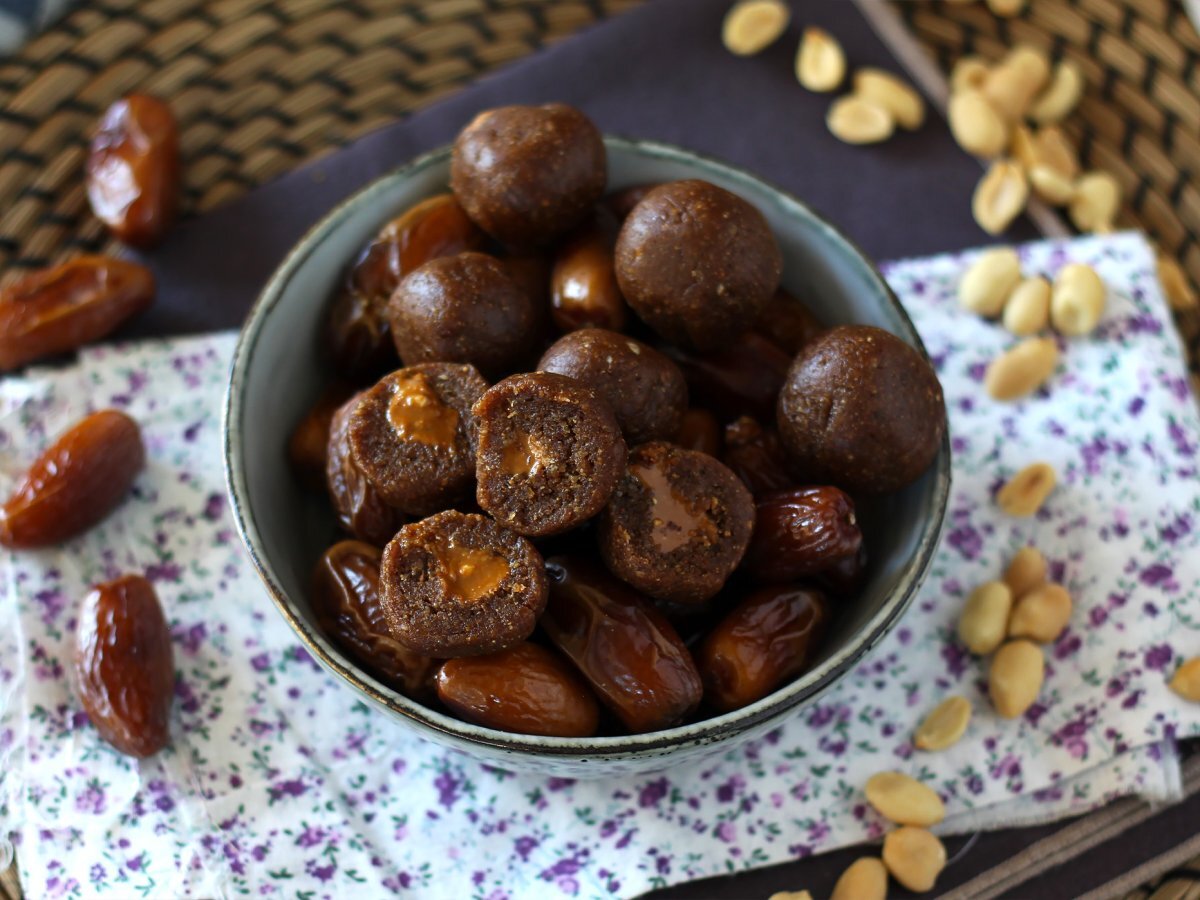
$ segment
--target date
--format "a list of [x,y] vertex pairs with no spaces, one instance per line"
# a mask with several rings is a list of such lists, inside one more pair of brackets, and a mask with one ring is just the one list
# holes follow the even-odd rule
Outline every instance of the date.
[[765,337],[753,332],[744,332],[723,349],[700,356],[670,345],[660,348],[679,364],[687,380],[690,396],[704,399],[706,406],[726,422],[748,414],[761,421],[774,421],[776,402],[791,363],[791,357]]
[[802,302],[780,288],[760,313],[753,330],[766,338],[788,354],[794,357],[799,350],[828,329],[822,323]]
[[597,327],[619,332],[623,331],[629,318],[628,308],[617,284],[614,260],[616,228],[607,216],[597,215],[592,222],[569,238],[556,255],[550,281],[551,291],[551,315],[556,326],[564,333],[587,327]]
[[791,474],[786,454],[776,433],[766,429],[756,420],[748,416],[743,416],[726,426],[724,434],[725,450],[721,458],[722,462],[737,475],[756,497],[761,495],[786,489],[794,485],[796,480]]
[[387,504],[353,461],[348,434],[350,416],[361,395],[361,391],[336,410],[331,420],[326,462],[327,487],[339,524],[350,534],[368,543],[381,547],[389,542],[406,520],[404,515]]
[[33,272],[12,283],[0,291],[0,371],[10,371],[34,362],[72,351],[107,336],[128,319],[147,308],[155,296],[155,281],[150,271],[139,264],[98,256],[82,256],[54,267]]
[[685,449],[700,451],[717,458],[721,451],[721,430],[715,416],[705,408],[690,408],[685,411],[679,432],[673,442]]
[[181,176],[178,129],[175,118],[165,103],[148,95],[134,94],[116,101],[105,112],[91,140],[86,165],[87,194],[93,212],[119,240],[131,246],[149,248],[160,241],[175,221],[179,206]]
[[862,542],[862,534],[857,521],[853,500],[839,488],[829,486],[799,488],[766,495],[757,501],[755,527],[743,564],[743,569],[758,581],[766,583],[792,582],[822,573],[859,552]]
[[15,549],[41,548],[58,544],[91,528],[112,512],[128,493],[145,462],[145,450],[139,426],[132,418],[117,410],[105,410],[87,416],[59,437],[34,463],[0,510],[0,544]]
[[170,631],[152,584],[140,575],[128,575],[96,587],[86,596],[79,611],[74,669],[82,707],[103,739],[122,753],[136,757],[148,757],[162,750],[169,742],[169,721],[174,689],[175,675]]
[[334,412],[352,395],[352,390],[340,381],[326,387],[318,399],[296,426],[289,437],[287,455],[293,472],[304,487],[315,493],[326,492],[326,470],[330,429]]

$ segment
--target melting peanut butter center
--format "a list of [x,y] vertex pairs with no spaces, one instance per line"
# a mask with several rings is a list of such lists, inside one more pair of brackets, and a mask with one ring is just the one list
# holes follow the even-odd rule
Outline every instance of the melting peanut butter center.
[[630,466],[630,471],[650,494],[652,521],[651,539],[656,549],[662,553],[670,553],[697,538],[709,543],[716,539],[716,526],[703,511],[673,488],[664,471],[656,466]]
[[501,471],[507,475],[524,475],[533,476],[539,473],[546,463],[546,455],[535,440],[527,433],[519,432],[514,440],[505,446],[502,454],[501,465]]
[[398,436],[403,439],[441,447],[451,447],[455,444],[459,419],[458,412],[441,400],[426,376],[422,373],[413,373],[398,384],[388,407],[388,419]]
[[467,602],[477,602],[495,590],[509,574],[510,568],[508,562],[501,556],[488,550],[463,546],[452,541],[436,554],[442,565],[450,593]]

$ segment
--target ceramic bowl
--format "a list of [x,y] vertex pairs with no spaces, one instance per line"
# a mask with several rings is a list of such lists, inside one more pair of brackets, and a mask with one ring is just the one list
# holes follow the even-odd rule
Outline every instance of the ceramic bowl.
[[[422,198],[447,190],[450,150],[443,147],[371,183],[329,213],[303,237],[277,269],[251,311],[236,348],[225,414],[225,459],[231,505],[242,540],[272,600],[316,659],[346,685],[347,701],[361,696],[422,737],[459,749],[500,767],[571,777],[601,777],[658,770],[725,750],[764,733],[820,697],[889,631],[915,595],[930,566],[948,499],[951,457],[947,440],[930,470],[909,488],[859,508],[871,557],[868,584],[855,602],[840,609],[822,652],[808,672],[757,703],[733,712],[652,734],[574,739],[516,735],[472,725],[410,700],[364,671],[318,629],[308,598],[309,577],[320,554],[334,539],[329,510],[297,486],[284,459],[287,436],[329,379],[319,348],[326,307],[346,264],[383,224]],[[744,171],[672,146],[608,137],[609,188],[686,178],[704,178],[743,196],[767,217],[785,256],[783,285],[829,323],[864,323],[883,327],[924,352],[912,323],[873,265],[840,233],[801,202]]]

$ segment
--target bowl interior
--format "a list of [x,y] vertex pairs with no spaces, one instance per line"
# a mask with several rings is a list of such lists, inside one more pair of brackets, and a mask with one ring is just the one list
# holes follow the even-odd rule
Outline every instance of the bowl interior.
[[[321,336],[326,305],[348,261],[383,224],[419,200],[447,189],[449,152],[443,148],[372,184],[334,210],[299,243],[272,279],[251,314],[237,349],[226,420],[226,455],[235,514],[255,564],[287,618],[325,664],[382,705],[430,730],[476,742],[546,752],[578,753],[580,746],[624,752],[737,731],[811,698],[878,640],[912,598],[928,565],[940,528],[948,490],[949,450],[944,446],[934,467],[908,489],[859,506],[871,557],[869,582],[857,601],[840,610],[820,658],[808,673],[751,708],[650,736],[565,740],[504,735],[454,720],[410,701],[363,672],[317,629],[308,602],[309,577],[318,555],[336,538],[327,506],[296,487],[284,458],[288,434],[332,377],[322,361]],[[610,187],[700,176],[740,194],[764,213],[776,235],[784,255],[783,285],[828,323],[865,323],[885,328],[922,350],[916,331],[874,268],[836,231],[801,204],[752,176],[678,149],[656,144],[608,138]]]

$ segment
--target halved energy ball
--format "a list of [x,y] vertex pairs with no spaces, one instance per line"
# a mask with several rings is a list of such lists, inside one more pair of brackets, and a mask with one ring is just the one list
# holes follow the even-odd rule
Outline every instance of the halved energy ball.
[[403,527],[384,550],[380,577],[383,593],[383,611],[395,639],[416,653],[438,658],[481,655],[509,649],[527,638],[532,632],[547,600],[547,582],[540,554],[529,541],[481,515],[448,510]]
[[604,507],[625,467],[626,446],[612,409],[592,390],[576,379],[551,373],[528,373],[510,376],[488,390],[473,408],[480,427],[476,467],[478,505],[499,522],[519,533],[533,537],[559,534],[593,517]]

